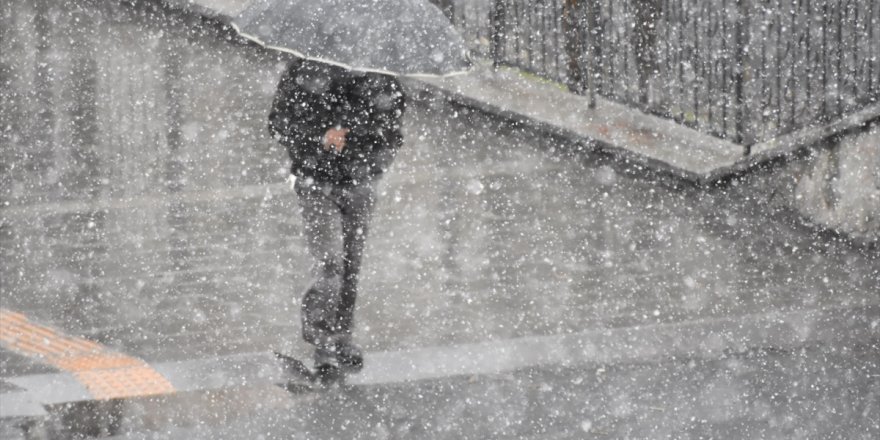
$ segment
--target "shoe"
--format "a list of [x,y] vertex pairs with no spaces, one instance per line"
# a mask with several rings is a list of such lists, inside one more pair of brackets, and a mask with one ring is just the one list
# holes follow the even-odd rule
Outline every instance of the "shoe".
[[316,347],[314,354],[314,366],[316,370],[323,366],[327,365],[337,367],[337,357],[335,345],[328,347]]
[[335,347],[327,348],[319,347],[315,349],[314,358],[314,378],[321,386],[328,386],[339,381],[342,376],[342,372],[338,364]]
[[321,364],[316,367],[315,372],[315,376],[318,383],[323,387],[328,387],[334,384],[343,382],[344,375],[338,366],[327,364]]
[[335,345],[335,358],[338,366],[346,372],[359,372],[363,367],[364,360],[362,350],[356,345],[351,342],[349,338],[338,340]]

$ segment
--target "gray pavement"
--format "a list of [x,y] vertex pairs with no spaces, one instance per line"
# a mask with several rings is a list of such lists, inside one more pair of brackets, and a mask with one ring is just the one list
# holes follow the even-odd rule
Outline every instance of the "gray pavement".
[[[406,145],[383,183],[367,251],[355,335],[371,353],[665,325],[689,325],[695,344],[720,348],[713,359],[659,360],[643,348],[628,354],[624,363],[599,360],[594,367],[542,365],[512,372],[357,387],[383,410],[362,410],[354,403],[339,403],[332,394],[292,402],[278,397],[284,409],[255,416],[253,424],[219,419],[215,424],[252,439],[248,426],[276,426],[282,431],[306,423],[327,436],[321,411],[335,411],[339,405],[356,405],[340,414],[379,438],[398,438],[415,428],[427,438],[478,438],[488,432],[499,437],[578,438],[586,430],[610,437],[834,438],[840,429],[857,437],[876,433],[880,263],[876,249],[860,248],[804,226],[774,198],[778,182],[772,172],[760,170],[717,188],[699,188],[627,160],[616,160],[598,152],[573,152],[567,139],[537,132],[414,89],[405,123]],[[199,22],[188,16],[132,12],[130,6],[107,1],[83,6],[17,0],[3,4],[0,41],[0,296],[3,307],[151,362],[178,361],[274,349],[305,353],[298,339],[298,297],[307,284],[310,261],[301,237],[295,196],[284,183],[287,160],[282,149],[269,139],[265,121],[282,62],[269,53],[225,41],[223,31],[212,27],[187,30]],[[793,332],[775,334],[786,349],[756,360],[742,360],[749,385],[725,385],[719,393],[748,400],[750,406],[737,402],[728,418],[701,406],[716,379],[729,377],[731,359],[722,353],[749,353],[749,345],[730,331],[706,331],[720,319],[736,323],[755,323],[755,316],[794,313]],[[38,363],[0,352],[0,378],[47,371]],[[865,324],[859,340],[839,344],[847,327],[812,318],[826,310]],[[634,397],[615,402],[627,382],[628,397],[642,395],[681,409],[681,414],[644,408]],[[792,403],[775,407],[773,389],[788,390]],[[598,369],[612,371],[618,386],[604,385],[594,373]],[[210,424],[174,428],[198,436],[214,429]],[[611,354],[633,348],[622,344],[597,343]],[[759,435],[737,435],[740,421]],[[435,431],[445,420],[459,428]],[[55,17],[46,29],[40,14]],[[841,372],[827,377],[819,373],[833,368]],[[420,413],[414,403],[432,402]]]
[[464,376],[394,385],[349,387],[293,398],[278,389],[260,390],[259,396],[244,394],[245,398],[261,401],[261,405],[241,405],[242,394],[220,394],[199,400],[203,403],[146,402],[129,405],[115,440],[239,438],[286,439],[624,439],[875,439],[880,433],[880,369],[876,362],[876,346],[841,349],[806,347],[792,351],[753,351],[716,360],[677,360],[619,365],[597,365],[586,368],[554,367],[522,370],[498,375]]

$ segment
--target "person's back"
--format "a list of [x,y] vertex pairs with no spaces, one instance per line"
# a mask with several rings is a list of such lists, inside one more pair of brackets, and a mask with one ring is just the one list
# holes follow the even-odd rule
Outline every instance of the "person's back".
[[402,144],[401,121],[405,104],[402,88],[395,78],[385,75],[356,73],[314,62],[298,61],[290,64],[281,79],[270,116],[269,128],[274,137],[286,147],[292,161],[291,173],[297,178],[294,185],[302,210],[304,230],[309,250],[316,262],[314,271],[317,277],[305,293],[302,302],[302,322],[303,338],[316,347],[315,364],[319,373],[331,376],[340,368],[357,370],[364,364],[361,352],[351,339],[358,278],[370,217],[375,201],[375,183],[388,168]]

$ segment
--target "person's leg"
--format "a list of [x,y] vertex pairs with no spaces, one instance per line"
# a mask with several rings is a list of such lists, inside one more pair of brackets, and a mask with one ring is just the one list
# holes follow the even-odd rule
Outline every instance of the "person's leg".
[[334,337],[337,332],[337,315],[340,301],[339,294],[342,283],[343,265],[340,214],[339,206],[334,202],[331,185],[308,182],[311,179],[297,179],[295,186],[302,213],[304,233],[308,249],[315,261],[314,271],[315,279],[303,296],[301,307],[302,335],[305,340],[319,348],[331,348],[335,343]]
[[340,189],[342,216],[343,256],[342,263],[342,282],[337,319],[338,333],[343,340],[350,339],[353,325],[353,317],[357,293],[358,280],[370,219],[375,202],[375,182],[369,182],[364,184],[344,187]]

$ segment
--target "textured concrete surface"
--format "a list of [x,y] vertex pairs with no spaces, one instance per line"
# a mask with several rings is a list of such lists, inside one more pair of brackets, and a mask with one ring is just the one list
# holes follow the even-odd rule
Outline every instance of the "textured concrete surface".
[[[36,8],[25,6],[6,16],[19,37],[3,51],[5,119],[2,194],[2,287],[5,307],[23,311],[41,322],[118,346],[149,361],[213,355],[249,349],[290,348],[297,338],[297,297],[309,280],[310,261],[301,241],[295,197],[285,186],[286,153],[269,138],[264,125],[281,61],[223,40],[214,28],[186,31],[187,17],[157,15],[150,21],[108,2],[97,14],[69,11],[57,16],[80,19],[74,33],[62,19],[48,35],[49,52],[33,51]],[[368,247],[358,325],[370,351],[476,342],[488,339],[575,332],[584,329],[740,316],[771,311],[876,305],[877,254],[804,229],[772,201],[772,189],[760,172],[715,191],[689,187],[635,165],[598,155],[570,155],[564,141],[414,93],[405,123],[407,143],[393,169],[380,184],[380,199]],[[50,84],[35,66],[44,55],[54,62]],[[127,48],[123,51],[97,50],[105,40]],[[34,130],[45,119],[52,130]]]
[[[866,440],[880,435],[880,373],[871,347],[836,349],[811,347],[790,351],[754,351],[716,360],[678,360],[620,365],[596,365],[586,368],[557,367],[521,370],[497,375],[463,376],[389,386],[356,386],[292,398],[277,389],[261,389],[259,394],[216,394],[180,403],[171,401],[137,402],[124,410],[115,439],[209,439],[216,438],[315,439],[610,439],[631,438],[722,439],[839,438]],[[241,405],[258,398],[260,405]]]
[[[693,338],[724,353],[749,353],[747,339],[704,332],[718,319],[753,332],[757,316],[792,313],[802,317],[780,336],[788,349],[769,352],[777,368],[754,364],[756,386],[723,388],[755,405],[758,416],[742,416],[760,426],[765,437],[813,437],[844,430],[853,437],[876,433],[876,338],[870,335],[839,348],[818,341],[800,356],[802,336],[833,332],[812,314],[831,310],[876,332],[879,276],[878,253],[804,227],[786,204],[776,203],[775,175],[759,170],[720,188],[695,188],[638,164],[596,153],[573,154],[569,139],[540,132],[413,90],[405,124],[406,146],[380,186],[380,199],[368,244],[356,336],[370,352],[457,346],[518,338],[535,338],[662,325],[694,326]],[[277,349],[305,353],[298,339],[298,297],[309,281],[309,258],[302,242],[295,197],[285,185],[286,153],[267,136],[266,118],[283,59],[224,40],[228,34],[186,16],[134,10],[122,3],[63,4],[22,1],[3,3],[0,30],[0,121],[0,259],[0,292],[4,306],[42,322],[156,363]],[[650,358],[652,347],[634,350],[621,365],[612,362],[630,347],[607,346],[617,385],[605,388],[582,366],[557,375],[562,366],[531,368],[520,381],[488,376],[428,380],[365,390],[382,412],[362,412],[358,398],[308,397],[296,404],[275,395],[283,410],[253,418],[210,418],[210,398],[190,408],[198,417],[167,420],[157,430],[195,436],[239,428],[243,439],[262,428],[326,433],[325,438],[347,438],[342,426],[383,438],[430,431],[442,413],[452,428],[434,435],[438,438],[474,438],[497,429],[498,437],[572,438],[595,427],[611,438],[673,429],[692,437],[738,432],[737,415],[747,414],[743,403],[727,418],[702,412],[706,385],[678,363]],[[684,409],[681,426],[650,417],[651,409],[613,401],[632,377],[628,395],[665,400]],[[0,377],[40,374],[37,364],[1,353]],[[705,377],[723,377],[729,366],[720,358],[692,361]],[[823,394],[804,391],[803,362],[811,366]],[[554,394],[579,379],[589,391],[605,397],[593,408],[588,391]],[[790,390],[777,410],[768,410],[775,389]],[[412,414],[423,400],[449,410]],[[463,422],[462,414],[481,414],[488,426]],[[505,423],[529,423],[530,429],[504,432]],[[601,415],[619,417],[620,425],[600,425]],[[869,347],[857,355],[841,350],[854,344]],[[838,406],[825,404],[823,398],[850,408],[834,419]],[[154,428],[133,424],[130,436]],[[146,402],[136,411],[162,413]],[[550,387],[543,400],[527,398]]]

